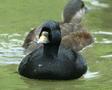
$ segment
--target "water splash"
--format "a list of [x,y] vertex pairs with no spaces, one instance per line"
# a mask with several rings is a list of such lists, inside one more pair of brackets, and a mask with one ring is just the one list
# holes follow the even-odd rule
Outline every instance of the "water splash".
[[89,45],[83,48],[80,52],[83,52],[85,49],[93,47],[93,44]]
[[99,72],[91,72],[88,70],[86,74],[83,75],[85,79],[91,79],[95,78],[99,76]]

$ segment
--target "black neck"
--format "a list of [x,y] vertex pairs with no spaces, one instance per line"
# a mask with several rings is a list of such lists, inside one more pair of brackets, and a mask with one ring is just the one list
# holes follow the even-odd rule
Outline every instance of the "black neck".
[[59,45],[47,44],[45,44],[44,47],[44,52],[43,53],[44,57],[53,58],[57,57],[58,53]]

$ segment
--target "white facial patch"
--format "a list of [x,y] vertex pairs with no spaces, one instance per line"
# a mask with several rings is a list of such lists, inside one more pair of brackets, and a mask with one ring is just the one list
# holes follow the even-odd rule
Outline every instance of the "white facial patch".
[[37,43],[49,43],[48,36],[48,32],[44,31],[43,31]]

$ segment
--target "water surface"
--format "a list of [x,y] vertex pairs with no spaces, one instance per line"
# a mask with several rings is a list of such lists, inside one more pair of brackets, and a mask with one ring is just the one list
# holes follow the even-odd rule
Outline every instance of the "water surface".
[[[23,49],[21,46],[26,35],[29,30],[30,32],[30,28],[37,26],[43,22],[48,19],[60,20],[60,14],[62,11],[63,7],[67,1],[68,0],[62,0],[60,4],[60,0],[55,0],[57,1],[51,0],[14,0],[8,1],[10,0],[3,0],[5,1],[0,1],[0,51],[0,90],[111,90],[112,86],[112,34],[112,5],[112,1],[110,0],[85,0],[85,3],[87,3],[90,10],[86,15],[83,20],[83,22],[85,26],[91,33],[94,37],[95,41],[94,44],[93,44],[81,51],[82,55],[85,57],[88,64],[89,69],[86,75],[83,77],[77,80],[60,81],[44,80],[34,80],[22,77],[17,73],[17,68],[20,62],[24,56]],[[58,4],[58,9],[57,7]]]

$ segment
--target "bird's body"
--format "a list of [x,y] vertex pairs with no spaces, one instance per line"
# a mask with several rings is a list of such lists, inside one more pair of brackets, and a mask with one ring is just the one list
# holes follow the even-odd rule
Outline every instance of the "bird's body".
[[26,77],[34,79],[62,79],[66,80],[67,79],[75,79],[79,78],[87,71],[87,67],[86,63],[80,54],[72,52],[71,50],[66,49],[62,47],[61,46],[58,53],[58,57],[52,58],[54,57],[48,57],[48,58],[43,56],[43,51],[42,47],[40,48],[39,48],[35,50],[26,57],[24,58],[19,67],[19,73]]
[[32,52],[25,57],[20,64],[18,70],[20,75],[30,78],[35,79],[59,79],[63,80],[72,79],[76,79],[82,76],[87,71],[87,67],[86,63],[84,59],[80,54],[75,52],[71,47],[69,48],[67,48],[61,44],[61,33],[59,23],[54,21],[48,21],[44,23],[39,34],[39,38],[38,43],[42,43],[43,45],[41,47],[37,48]]
[[[84,16],[86,9],[83,1],[81,0],[69,0],[69,1],[65,6],[63,12],[63,22],[62,20],[59,24],[61,29],[62,40],[62,44],[66,47],[71,47],[71,48],[75,50],[73,51],[79,51],[86,47],[87,46],[94,42],[92,35],[81,25],[81,21],[83,16]],[[28,53],[26,54],[30,53],[37,48],[41,46],[39,44],[35,44],[35,41],[38,40],[39,33],[42,27],[42,25],[40,26],[35,28],[31,31],[30,31],[26,37],[22,46],[23,46],[24,49],[25,47],[25,53]],[[89,38],[85,38],[86,35]],[[79,39],[75,39],[74,37],[78,38]]]

